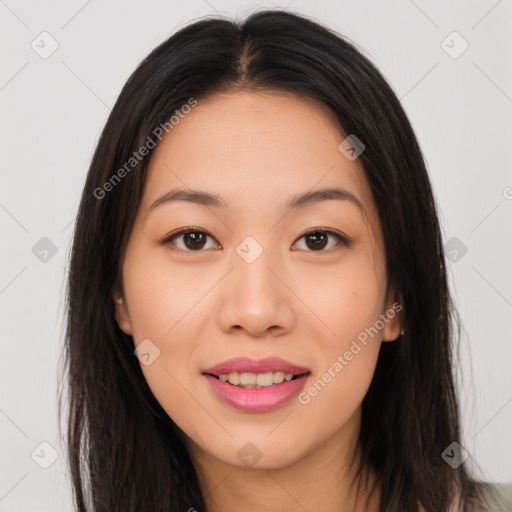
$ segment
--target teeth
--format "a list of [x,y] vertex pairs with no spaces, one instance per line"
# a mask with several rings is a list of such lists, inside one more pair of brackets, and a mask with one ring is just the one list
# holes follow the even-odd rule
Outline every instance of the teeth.
[[[240,384],[240,375],[237,373],[229,373],[231,374],[227,375],[227,379],[231,384],[236,385]],[[219,377],[220,379],[220,376]]]
[[269,387],[275,384],[279,384],[283,382],[292,380],[294,373],[287,373],[280,371],[270,372],[257,374],[249,373],[239,373],[235,372],[227,374],[223,374],[219,375],[219,379],[224,382],[228,382],[233,385],[240,387],[249,387],[254,388],[265,387]]
[[258,386],[269,386],[273,385],[273,372],[266,372],[268,373],[257,374],[256,378],[256,382]]
[[240,375],[240,384],[244,386],[250,385],[254,386],[256,384],[257,378],[257,374],[243,373],[241,374]]
[[285,377],[285,373],[283,372],[279,372],[279,371],[277,372],[273,372],[273,382],[278,384],[283,382]]

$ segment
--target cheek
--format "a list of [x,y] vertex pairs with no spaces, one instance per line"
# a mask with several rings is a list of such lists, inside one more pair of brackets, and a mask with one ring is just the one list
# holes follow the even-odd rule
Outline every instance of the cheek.
[[180,328],[182,323],[187,323],[189,312],[196,312],[199,299],[207,292],[209,283],[203,281],[197,278],[197,268],[194,264],[176,266],[170,259],[164,248],[148,248],[144,249],[141,244],[140,250],[134,250],[127,254],[123,269],[123,280],[126,294],[129,298],[130,316],[135,340],[154,337],[158,339],[169,338]]
[[200,332],[208,316],[203,309],[207,302],[200,299],[206,295],[211,285],[210,281],[197,279],[197,267],[190,265],[173,266],[164,250],[144,248],[143,244],[134,243],[131,252],[128,246],[123,268],[123,283],[128,303],[134,343],[137,348],[147,346],[152,362],[148,365],[144,365],[143,358],[139,357],[141,369],[154,395],[168,413],[191,409],[190,397],[185,390],[189,390],[198,370],[193,364],[195,360],[194,356],[199,349],[196,340],[201,339]]
[[[186,300],[175,299],[171,302],[167,296],[169,292],[164,281],[155,282],[155,286],[149,286],[152,280],[139,281],[132,292],[136,290],[141,291],[136,299],[132,299],[133,307],[133,338],[139,353],[150,352],[151,364],[145,364],[143,355],[139,355],[140,367],[144,377],[155,398],[173,421],[183,430],[188,432],[194,425],[194,419],[203,413],[193,398],[197,369],[192,364],[196,350],[195,340],[199,339],[196,323],[191,321],[187,312],[190,308]],[[145,343],[148,350],[141,350]]]
[[[370,386],[377,361],[381,344],[381,331],[375,327],[381,313],[383,291],[375,273],[356,264],[331,275],[329,279],[316,275],[316,283],[322,285],[325,292],[322,299],[317,298],[312,306],[329,329],[321,323],[316,331],[317,347],[317,371],[297,400],[300,413],[307,419],[307,428],[300,434],[315,439],[323,439],[332,435],[352,421],[357,421],[357,415],[362,401]],[[307,286],[313,286],[314,276],[309,276]]]
[[373,256],[363,251],[346,252],[339,265],[321,266],[310,265],[299,270],[300,281],[296,281],[295,288],[299,290],[299,297],[304,297],[304,301],[313,316],[319,320],[319,327],[324,329],[332,343],[331,349],[338,351],[348,344],[367,328],[374,326],[379,317],[384,299],[385,291],[385,269],[380,261],[374,262]]
[[[179,337],[174,334],[183,326],[179,319],[184,317],[187,300],[183,299],[182,285],[150,251],[139,251],[128,248],[123,268],[123,284],[128,303],[134,348],[138,350],[141,369],[151,389],[160,402],[162,390],[173,390],[178,385],[173,377],[182,380],[177,370],[186,372],[186,364],[191,346],[183,341],[179,343]],[[171,303],[171,297],[179,296],[179,300],[174,299]],[[147,357],[141,354],[150,354]]]
[[314,333],[317,349],[316,357],[318,372],[309,388],[305,389],[306,395],[301,403],[307,402],[314,417],[325,417],[331,407],[336,407],[340,415],[338,419],[342,424],[353,413],[364,397],[371,382],[378,357],[382,336],[380,318],[385,292],[384,266],[381,260],[374,260],[373,253],[357,252],[348,254],[342,265],[332,266],[328,272],[320,268],[303,273],[304,277],[301,282],[303,292],[316,290],[307,294],[309,307],[321,321],[311,324],[317,326]]

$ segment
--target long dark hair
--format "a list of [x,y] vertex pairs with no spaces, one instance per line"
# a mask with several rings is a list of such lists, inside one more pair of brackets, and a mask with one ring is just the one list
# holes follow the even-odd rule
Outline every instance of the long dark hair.
[[[360,470],[374,468],[381,491],[380,511],[415,511],[420,502],[427,512],[447,511],[457,491],[466,507],[472,500],[483,508],[484,494],[464,463],[453,469],[441,455],[452,442],[460,442],[460,421],[453,371],[454,335],[453,322],[459,319],[449,294],[442,238],[435,203],[424,159],[414,133],[398,98],[373,63],[349,40],[301,15],[273,10],[256,12],[242,22],[208,16],[184,27],[152,51],[129,77],[106,123],[89,168],[77,216],[70,259],[66,306],[67,322],[63,356],[68,384],[67,450],[75,502],[78,511],[162,511],[206,510],[198,478],[179,429],[154,397],[141,372],[132,337],[122,332],[115,319],[113,292],[122,290],[120,272],[126,243],[139,207],[150,153],[126,166],[134,154],[184,105],[219,92],[270,90],[290,92],[322,102],[344,137],[354,133],[366,146],[359,158],[379,213],[383,232],[389,284],[394,282],[404,307],[405,335],[397,342],[383,343],[373,380],[363,402],[360,447],[362,455]],[[59,395],[59,418],[63,409]]]

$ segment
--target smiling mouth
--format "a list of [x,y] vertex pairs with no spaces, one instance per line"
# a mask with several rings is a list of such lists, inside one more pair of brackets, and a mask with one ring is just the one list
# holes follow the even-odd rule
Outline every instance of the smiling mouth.
[[306,372],[299,374],[287,373],[279,371],[260,373],[256,374],[252,373],[242,373],[234,372],[227,374],[223,374],[217,375],[209,373],[205,373],[202,375],[208,375],[235,387],[244,388],[268,388],[277,386],[297,379],[301,377],[309,375],[310,372]]

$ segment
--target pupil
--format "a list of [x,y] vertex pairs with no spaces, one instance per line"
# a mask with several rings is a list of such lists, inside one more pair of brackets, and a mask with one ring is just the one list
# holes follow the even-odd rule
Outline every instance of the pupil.
[[[314,249],[323,248],[326,246],[327,241],[327,237],[325,233],[318,232],[312,233],[311,233],[306,236],[307,246]],[[313,241],[312,245],[309,244],[308,241]]]
[[[190,249],[199,249],[203,247],[204,246],[205,238],[203,233],[194,232],[184,233],[184,239],[186,246]],[[199,245],[193,245],[198,243],[199,240]]]

